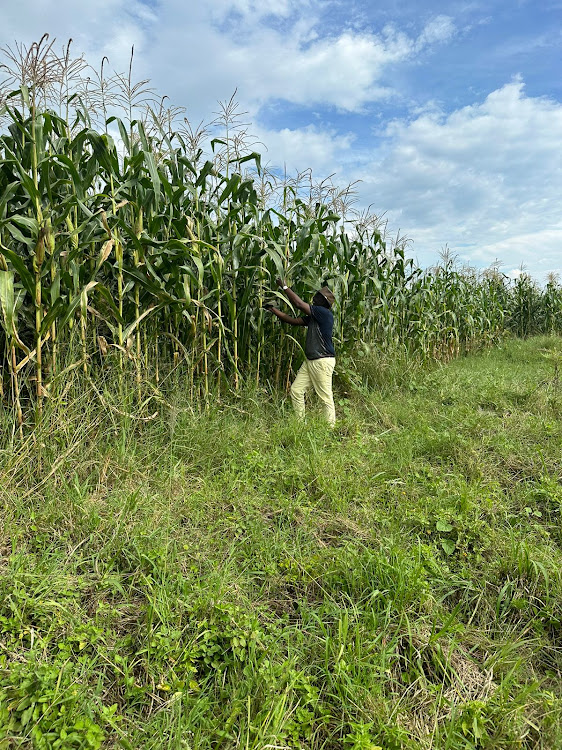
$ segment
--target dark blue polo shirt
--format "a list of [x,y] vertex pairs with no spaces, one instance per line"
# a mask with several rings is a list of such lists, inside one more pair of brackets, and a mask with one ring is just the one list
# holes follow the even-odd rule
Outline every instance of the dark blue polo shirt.
[[308,327],[305,348],[305,354],[307,359],[312,360],[329,357],[335,357],[335,351],[332,340],[334,317],[331,310],[322,306],[314,306],[310,305],[310,315],[302,316],[305,325]]

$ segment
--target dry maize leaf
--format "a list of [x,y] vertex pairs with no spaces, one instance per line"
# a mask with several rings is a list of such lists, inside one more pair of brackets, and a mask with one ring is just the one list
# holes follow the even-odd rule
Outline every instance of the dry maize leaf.
[[98,342],[99,348],[101,353],[103,357],[107,356],[108,350],[108,345],[106,340],[104,336],[99,335],[98,338]]
[[110,254],[113,248],[114,244],[114,237],[105,242],[100,253],[100,257],[98,262],[98,266],[100,266],[106,261]]
[[209,331],[211,331],[212,327],[212,317],[207,309],[206,310],[205,308],[204,313],[205,322]]
[[105,211],[101,211],[101,220],[105,230],[106,230],[107,234],[111,237],[112,233],[107,221],[107,216]]

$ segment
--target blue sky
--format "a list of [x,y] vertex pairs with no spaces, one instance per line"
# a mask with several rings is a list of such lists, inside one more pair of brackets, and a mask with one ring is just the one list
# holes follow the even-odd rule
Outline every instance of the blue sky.
[[521,264],[541,282],[549,272],[562,272],[562,0],[502,0],[417,3],[406,0],[371,2],[364,0],[102,0],[89,4],[68,0],[20,0],[3,8],[0,45],[33,41],[47,31],[62,43],[72,36],[76,53],[84,52],[93,65],[106,54],[117,71],[126,69],[131,45],[135,44],[137,76],[150,78],[157,91],[185,108],[192,123],[212,120],[218,101],[228,100],[234,91],[269,166],[295,172],[311,168],[317,181],[330,174],[342,186],[357,181],[357,211],[369,205],[388,222],[389,231],[411,237],[410,252],[423,267],[435,263],[445,245],[464,262],[483,268],[499,258],[505,273],[515,276]]

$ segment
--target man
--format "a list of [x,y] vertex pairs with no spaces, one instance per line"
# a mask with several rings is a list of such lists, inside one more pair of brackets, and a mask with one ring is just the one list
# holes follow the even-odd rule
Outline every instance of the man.
[[308,326],[305,348],[305,359],[291,387],[291,397],[294,408],[299,418],[303,419],[305,414],[305,394],[312,386],[322,403],[324,415],[330,426],[334,427],[336,419],[332,388],[332,377],[335,365],[335,352],[332,340],[334,317],[331,309],[335,300],[333,293],[325,286],[315,294],[311,304],[305,302],[281,279],[277,279],[277,283],[282,289],[293,306],[302,311],[305,316],[293,318],[272,305],[265,305],[267,309],[277,316],[281,321],[294,326]]

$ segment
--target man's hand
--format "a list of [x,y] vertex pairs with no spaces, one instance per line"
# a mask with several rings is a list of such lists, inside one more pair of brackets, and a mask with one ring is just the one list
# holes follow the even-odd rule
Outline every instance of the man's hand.
[[[287,289],[283,290],[285,295],[293,306],[303,311],[306,315],[310,315],[310,305],[306,303],[287,285]],[[287,316],[288,319],[283,318],[284,313],[279,312],[278,317],[285,322],[290,322],[293,320],[297,320],[301,321],[296,323],[292,322],[293,325],[304,325],[300,318],[298,319],[293,319]],[[286,282],[281,278],[279,277],[275,280],[278,286],[282,287],[286,286]]]
[[263,307],[264,309],[270,312],[273,312],[274,309],[276,309],[274,305],[270,303],[267,303],[263,305]]

